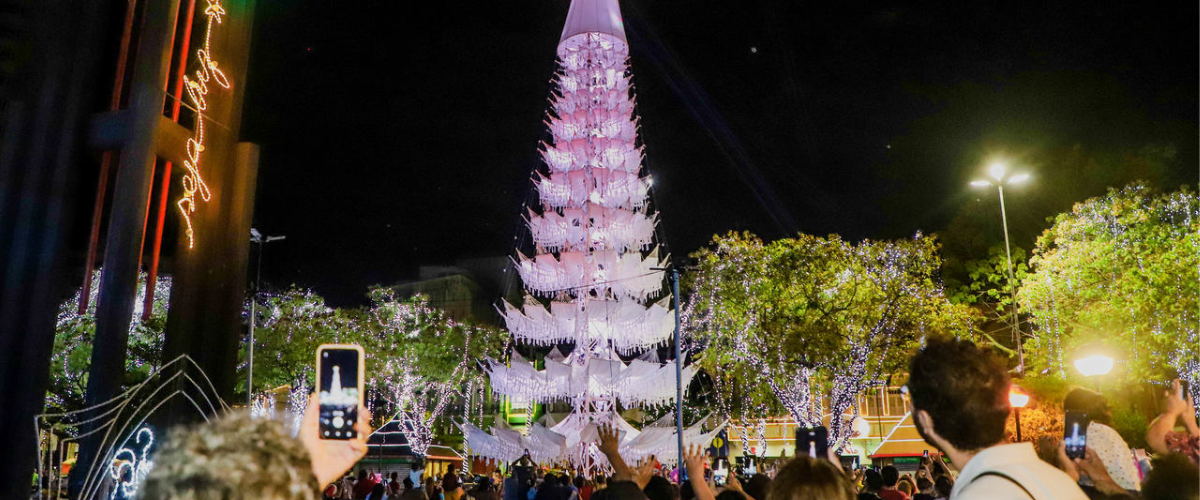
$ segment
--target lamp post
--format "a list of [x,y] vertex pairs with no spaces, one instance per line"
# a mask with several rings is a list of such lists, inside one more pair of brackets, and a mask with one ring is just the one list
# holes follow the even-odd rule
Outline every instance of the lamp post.
[[1016,433],[1017,442],[1021,442],[1021,433],[1020,410],[1028,404],[1030,400],[1030,396],[1025,390],[1014,384],[1010,387],[1009,396],[1010,405],[1014,410]]
[[989,168],[988,172],[993,180],[983,179],[970,182],[972,187],[996,187],[998,190],[1005,241],[1008,281],[1012,297],[1011,318],[1012,330],[1018,356],[1017,373],[1023,373],[1024,368],[1023,349],[1023,343],[1020,333],[1016,307],[1016,296],[1015,281],[1012,263],[1010,243],[1003,190],[1005,184],[1011,185],[1023,182],[1029,178],[1029,174],[1021,173],[1009,175],[1004,164],[1000,163],[993,163]]
[[256,269],[256,277],[254,285],[254,293],[251,300],[249,312],[249,328],[247,352],[247,359],[248,363],[247,374],[247,409],[251,409],[253,396],[252,385],[255,329],[256,321],[255,313],[256,301],[260,289],[262,258],[264,244],[285,239],[284,235],[272,236],[263,236],[256,228],[251,228],[251,242],[259,245]]
[[[679,269],[676,265],[669,268],[653,267],[649,269],[655,271],[671,271],[670,277],[674,296],[675,316],[674,345],[676,380],[676,427],[678,463],[682,468],[684,451],[682,416],[682,398],[683,394],[682,381],[681,329],[680,316]],[[679,477],[682,478],[682,472]]]
[[1099,377],[1108,374],[1112,369],[1114,365],[1114,360],[1110,357],[1100,354],[1093,354],[1075,360],[1074,364],[1077,370],[1084,376],[1092,379],[1097,391],[1101,393],[1099,381]]

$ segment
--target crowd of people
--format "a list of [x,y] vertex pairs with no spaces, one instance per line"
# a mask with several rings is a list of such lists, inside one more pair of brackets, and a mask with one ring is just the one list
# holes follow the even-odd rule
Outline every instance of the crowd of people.
[[508,466],[508,475],[479,476],[467,485],[452,465],[445,474],[401,478],[394,471],[389,478],[361,468],[356,477],[346,474],[365,454],[370,415],[360,407],[357,439],[344,441],[318,439],[316,402],[311,400],[297,439],[290,436],[277,421],[234,415],[191,429],[174,431],[156,457],[155,466],[144,484],[141,498],[148,500],[210,499],[309,500],[321,496],[331,500],[950,500],[1200,499],[1200,433],[1190,400],[1177,382],[1166,394],[1166,410],[1148,426],[1146,440],[1154,456],[1137,456],[1114,429],[1104,396],[1079,388],[1066,396],[1063,409],[1089,415],[1085,456],[1070,458],[1063,441],[1042,440],[1037,450],[1031,442],[1010,442],[1004,429],[1011,410],[1007,399],[1011,383],[1006,369],[984,349],[964,340],[932,338],[910,360],[908,385],[913,421],[923,439],[942,453],[925,457],[913,473],[890,467],[845,469],[832,449],[822,458],[800,453],[771,475],[729,476],[725,484],[717,486],[703,449],[693,446],[685,450],[679,484],[668,479],[672,472],[651,457],[629,465],[619,451],[619,436],[613,428],[602,425],[596,445],[610,467],[607,474],[590,475],[545,472],[526,457]]

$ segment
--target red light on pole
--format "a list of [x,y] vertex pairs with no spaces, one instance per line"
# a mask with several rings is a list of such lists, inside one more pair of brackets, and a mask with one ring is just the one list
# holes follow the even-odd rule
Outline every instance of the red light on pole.
[[1022,441],[1021,435],[1020,410],[1028,404],[1031,397],[1025,390],[1014,384],[1010,387],[1009,396],[1010,405],[1013,409],[1015,418],[1016,437],[1018,442]]

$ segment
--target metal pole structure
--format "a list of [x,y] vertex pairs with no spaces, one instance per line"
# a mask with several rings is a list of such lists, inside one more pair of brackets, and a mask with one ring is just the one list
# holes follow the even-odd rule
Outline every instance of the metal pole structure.
[[1014,409],[1016,432],[1016,437],[1018,443],[1022,440],[1021,436],[1020,407],[1016,407]]
[[[676,422],[678,457],[677,467],[682,471],[684,464],[684,455],[682,412],[682,399],[683,395],[682,384],[682,369],[680,311],[679,272],[677,267],[672,267],[673,290],[675,306],[675,330],[674,334],[675,348],[675,362],[677,387],[676,402]],[[679,477],[682,483],[682,472]]]
[[997,182],[999,196],[1002,215],[1002,222],[1005,236],[1006,254],[1006,260],[1010,292],[1012,296],[1011,313],[1011,323],[1018,356],[1018,362],[1017,373],[1023,373],[1024,367],[1022,341],[1018,323],[1018,318],[1016,310],[1017,299],[1016,295],[1015,280],[1013,270],[1007,221],[1002,182]]
[[255,343],[254,339],[256,322],[256,302],[260,287],[262,256],[264,244],[262,238],[256,238],[259,245],[256,268],[256,277],[254,287],[254,291],[252,295],[249,310],[249,328],[247,352],[248,367],[247,370],[247,408],[252,409],[253,392],[252,387],[253,367],[254,347]]
[[260,290],[262,259],[265,244],[274,241],[283,240],[287,236],[263,236],[255,229],[251,230],[251,242],[258,243],[259,247],[256,268],[256,274],[249,312],[249,328],[247,354],[248,367],[247,372],[247,409],[251,408],[253,395],[252,386],[255,329],[256,323],[255,311],[257,298]]

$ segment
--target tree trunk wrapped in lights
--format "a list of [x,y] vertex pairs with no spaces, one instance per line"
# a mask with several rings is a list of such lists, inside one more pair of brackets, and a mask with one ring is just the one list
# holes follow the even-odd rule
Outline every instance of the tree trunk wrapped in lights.
[[[669,263],[654,241],[658,215],[648,212],[649,180],[641,175],[643,150],[638,144],[628,60],[629,53],[617,0],[573,0],[557,51],[559,67],[546,125],[554,140],[543,145],[542,156],[548,172],[539,172],[534,180],[541,204],[526,216],[536,253],[530,257],[519,252],[514,262],[529,295],[520,307],[505,302],[500,311],[517,342],[536,345],[575,344],[568,357],[554,349],[541,370],[515,353],[507,363],[486,359],[493,391],[523,403],[567,401],[575,410],[560,422],[532,423],[526,436],[510,429],[495,428],[490,434],[470,424],[462,425],[471,451],[479,456],[506,461],[518,459],[527,449],[538,462],[568,462],[577,467],[593,467],[604,462],[594,445],[597,424],[611,423],[623,432],[621,454],[630,460],[656,454],[664,462],[675,460],[675,428],[652,425],[637,431],[618,415],[619,406],[665,405],[675,399],[675,368],[645,357],[626,362],[619,357],[653,349],[667,342],[674,328],[669,294],[665,293],[661,269]],[[685,441],[706,445],[712,438],[695,427],[685,430]],[[688,366],[682,375],[685,388],[696,371]]]

